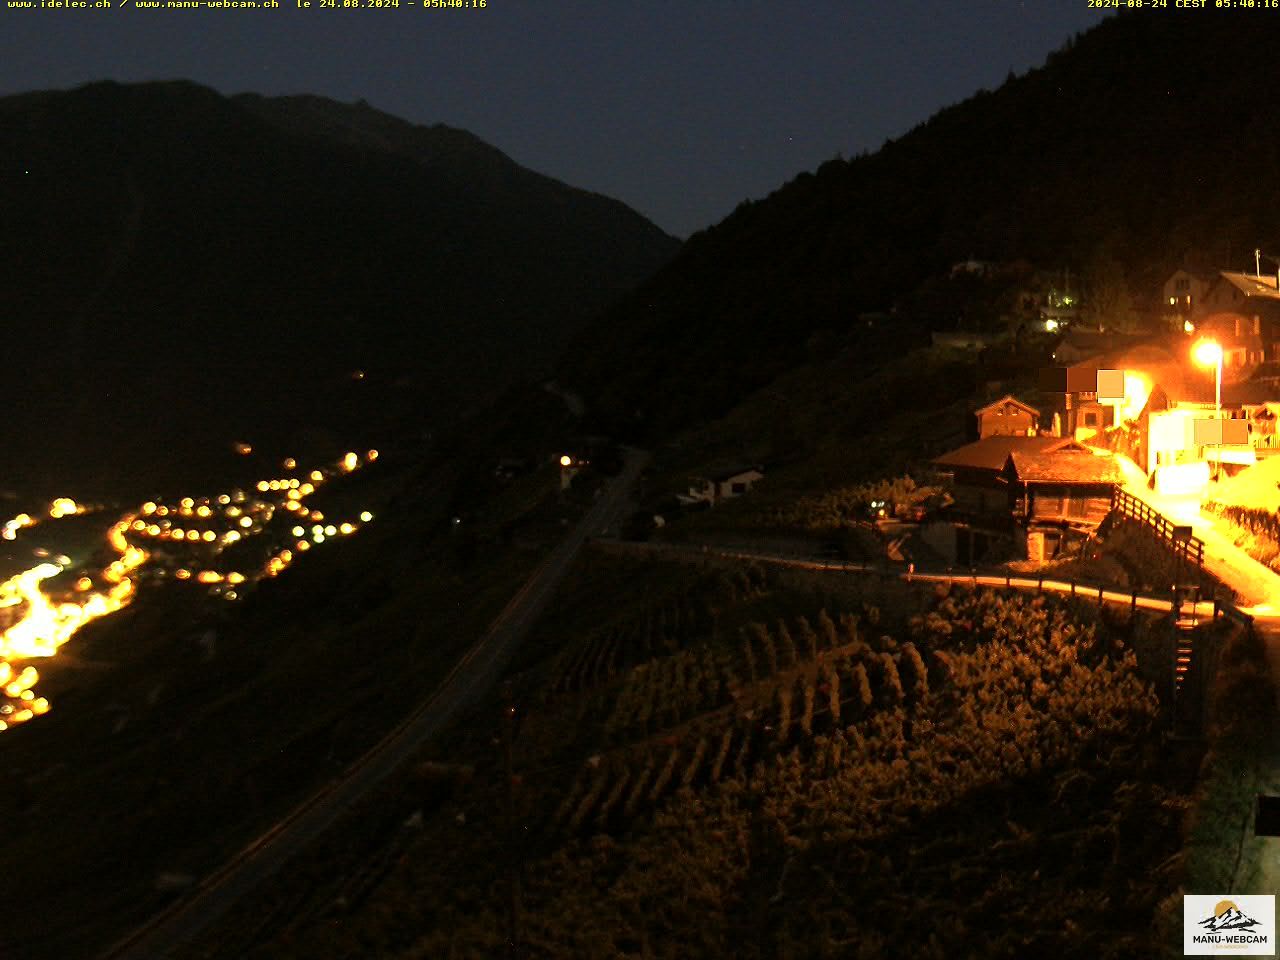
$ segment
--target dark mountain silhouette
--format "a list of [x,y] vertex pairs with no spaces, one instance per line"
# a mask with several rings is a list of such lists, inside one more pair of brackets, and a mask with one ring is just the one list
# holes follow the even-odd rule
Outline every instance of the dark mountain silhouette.
[[[565,365],[564,378],[582,390],[605,425],[657,434],[720,413],[738,398],[800,361],[816,330],[845,334],[861,312],[898,310],[899,351],[920,331],[954,322],[954,317],[903,299],[962,260],[1025,261],[1042,269],[1117,275],[1137,297],[1153,289],[1191,253],[1213,267],[1253,267],[1253,248],[1274,249],[1280,234],[1280,193],[1271,184],[1280,154],[1274,127],[1280,96],[1272,65],[1280,42],[1280,20],[1261,18],[1244,28],[1240,19],[1199,10],[1162,17],[1115,15],[1051,56],[1044,66],[949,108],[872,154],[826,162],[814,173],[803,173],[762,201],[744,203],[723,222],[691,238],[673,262],[583,334]],[[885,355],[868,351],[869,363]]]
[[[78,469],[104,427],[135,456],[156,445],[256,434],[286,443],[300,428],[339,434],[351,424],[326,421],[325,408],[344,407],[349,421],[358,413],[414,410],[428,424],[485,398],[514,379],[541,371],[582,323],[644,278],[675,251],[678,242],[617,201],[575,189],[528,170],[463,130],[412,125],[361,104],[345,105],[315,97],[230,97],[184,81],[133,85],[100,83],[65,92],[32,93],[0,99],[0,313],[5,323],[6,399],[10,413],[0,438],[12,458],[61,456]],[[363,402],[344,386],[356,369],[369,371]],[[103,443],[88,459],[108,455]],[[413,402],[392,402],[397,391]]]

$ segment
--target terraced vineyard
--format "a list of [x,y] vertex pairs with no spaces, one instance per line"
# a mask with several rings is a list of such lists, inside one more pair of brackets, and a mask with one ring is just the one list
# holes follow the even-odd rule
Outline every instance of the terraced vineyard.
[[[1160,707],[1122,633],[1055,601],[972,591],[902,594],[916,609],[883,617],[875,598],[825,592],[798,578],[778,582],[758,569],[689,569],[677,582],[637,591],[645,599],[570,636],[548,660],[515,680],[522,719],[512,747],[515,781],[509,789],[498,762],[458,790],[361,909],[322,925],[325,956],[474,957],[502,955],[512,918],[524,957],[1023,957],[1154,957],[1159,904],[1175,890],[1179,816],[1185,802],[1160,763]],[[322,942],[304,937],[262,955],[309,957]]]

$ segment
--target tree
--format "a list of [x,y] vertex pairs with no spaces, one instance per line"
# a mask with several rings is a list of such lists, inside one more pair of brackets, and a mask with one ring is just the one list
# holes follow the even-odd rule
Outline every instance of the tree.
[[1084,273],[1084,302],[1081,315],[1090,323],[1102,328],[1124,332],[1132,332],[1136,326],[1137,318],[1132,305],[1126,274],[1120,262],[1110,254],[1107,247],[1102,247],[1092,258]]

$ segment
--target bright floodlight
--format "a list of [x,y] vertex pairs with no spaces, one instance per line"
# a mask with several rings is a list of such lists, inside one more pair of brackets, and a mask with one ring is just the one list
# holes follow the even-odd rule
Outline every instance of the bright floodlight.
[[568,455],[561,455],[559,462],[562,467],[569,467],[572,463],[572,458]]
[[1222,359],[1222,347],[1214,340],[1201,340],[1194,346],[1192,354],[1194,361],[1203,366],[1216,367]]

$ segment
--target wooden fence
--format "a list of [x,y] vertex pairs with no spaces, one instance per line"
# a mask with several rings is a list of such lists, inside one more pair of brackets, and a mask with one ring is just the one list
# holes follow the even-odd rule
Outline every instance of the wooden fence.
[[1196,599],[1188,602],[1179,597],[1176,590],[1157,595],[1077,579],[1059,580],[1039,574],[1021,575],[1006,571],[998,575],[978,572],[975,568],[967,572],[951,570],[918,570],[911,566],[843,561],[796,555],[782,555],[763,551],[726,548],[711,545],[620,541],[594,541],[598,549],[656,555],[681,556],[690,559],[715,557],[748,562],[752,561],[807,570],[863,574],[884,579],[897,579],[912,583],[944,583],[1062,595],[1098,603],[1127,607],[1133,612],[1140,610],[1162,613],[1184,613],[1207,619],[1226,616],[1252,630],[1253,618],[1230,603],[1215,596],[1207,599]]
[[1116,485],[1113,490],[1112,510],[1120,516],[1137,522],[1148,528],[1155,537],[1177,555],[1181,556],[1189,562],[1194,562],[1198,568],[1203,566],[1204,552],[1204,542],[1193,535],[1183,538],[1174,536],[1178,526],[1148,504]]

